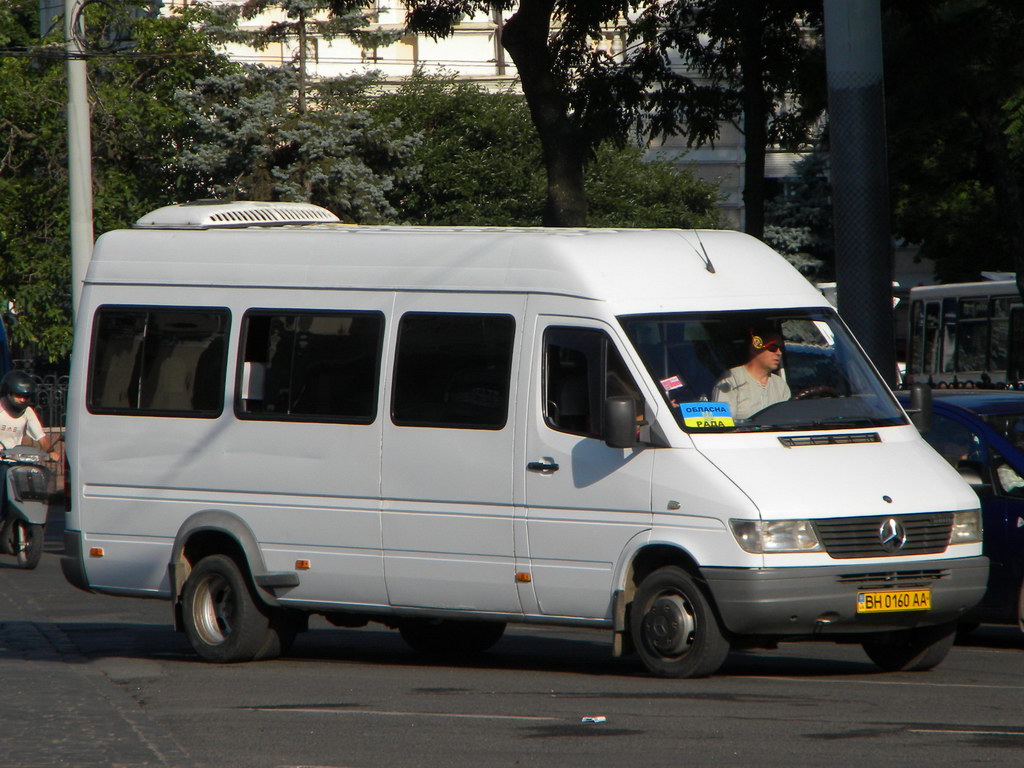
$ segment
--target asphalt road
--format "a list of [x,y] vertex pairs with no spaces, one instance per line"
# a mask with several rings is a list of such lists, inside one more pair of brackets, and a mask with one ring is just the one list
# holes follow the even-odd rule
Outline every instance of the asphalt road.
[[[59,569],[59,543],[51,541],[37,571],[17,571],[10,556],[0,558],[0,767],[17,768],[64,766],[219,768],[347,767],[494,766],[721,766],[926,765],[933,768],[974,764],[1024,766],[1024,643],[1014,628],[983,627],[932,672],[887,674],[873,666],[857,645],[784,644],[776,651],[733,653],[718,676],[701,680],[663,680],[649,677],[632,661],[611,659],[606,633],[531,627],[513,628],[493,650],[472,661],[429,661],[407,649],[396,632],[380,629],[341,630],[316,621],[286,659],[242,665],[213,665],[199,662],[171,625],[167,603],[84,594],[64,582]],[[604,717],[604,723],[583,723],[587,717]]]

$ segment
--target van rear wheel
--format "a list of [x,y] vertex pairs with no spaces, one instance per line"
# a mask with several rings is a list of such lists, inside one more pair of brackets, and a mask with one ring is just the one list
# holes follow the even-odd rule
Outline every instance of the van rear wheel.
[[410,647],[419,652],[432,655],[455,654],[473,654],[485,651],[494,646],[502,637],[506,627],[506,623],[496,622],[482,622],[436,619],[405,619],[399,625],[399,631],[403,639]]
[[269,658],[281,652],[282,645],[271,628],[271,611],[254,596],[250,586],[235,561],[225,555],[211,555],[201,559],[191,572],[185,584],[182,599],[182,614],[187,638],[198,655],[206,661],[221,663],[250,661],[259,658]]
[[938,665],[946,656],[952,647],[956,637],[957,627],[956,622],[945,624],[881,633],[864,641],[862,645],[870,660],[886,671],[926,671]]
[[643,580],[632,603],[630,619],[632,636],[636,650],[646,668],[656,676],[686,678],[706,676],[717,672],[730,651],[730,643],[723,633],[708,600],[694,579],[680,567],[668,566],[656,570]]

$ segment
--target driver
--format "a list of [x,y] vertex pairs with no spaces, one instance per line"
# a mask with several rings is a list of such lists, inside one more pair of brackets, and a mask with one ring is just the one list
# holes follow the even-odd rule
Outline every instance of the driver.
[[748,359],[745,364],[732,368],[715,384],[711,400],[728,403],[735,419],[745,419],[770,405],[789,399],[791,395],[790,388],[778,372],[781,367],[784,344],[780,333],[773,329],[750,329],[749,334]]

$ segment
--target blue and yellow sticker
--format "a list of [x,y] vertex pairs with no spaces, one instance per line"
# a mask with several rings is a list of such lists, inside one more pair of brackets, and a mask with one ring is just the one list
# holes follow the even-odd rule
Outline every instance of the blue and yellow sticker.
[[686,427],[697,429],[730,428],[735,425],[729,404],[720,402],[693,402],[691,403],[683,403],[679,405]]

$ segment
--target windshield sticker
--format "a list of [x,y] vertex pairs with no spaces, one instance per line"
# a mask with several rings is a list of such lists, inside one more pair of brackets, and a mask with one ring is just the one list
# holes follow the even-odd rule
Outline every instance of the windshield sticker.
[[665,392],[669,392],[675,389],[682,388],[684,385],[681,379],[677,376],[671,376],[660,381],[660,384]]
[[720,402],[696,402],[679,404],[680,409],[683,416],[685,426],[697,429],[722,428],[734,427],[735,425],[729,404]]

